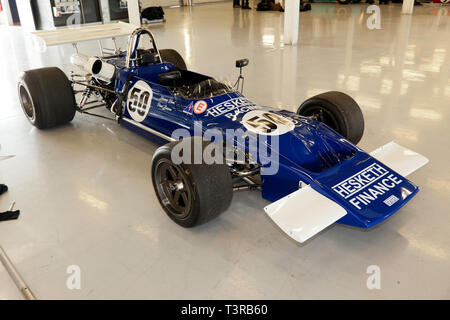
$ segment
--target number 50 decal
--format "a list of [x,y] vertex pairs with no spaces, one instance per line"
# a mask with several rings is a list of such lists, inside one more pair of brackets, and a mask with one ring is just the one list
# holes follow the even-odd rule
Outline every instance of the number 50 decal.
[[138,122],[142,122],[146,117],[148,113],[150,108],[153,95],[153,91],[147,83],[139,79],[134,85],[128,92],[127,103],[127,109],[132,119]]
[[281,115],[266,111],[262,110],[254,110],[245,114],[242,120],[242,123],[247,130],[260,134],[267,135],[281,135],[286,133],[294,129],[295,125],[292,120]]

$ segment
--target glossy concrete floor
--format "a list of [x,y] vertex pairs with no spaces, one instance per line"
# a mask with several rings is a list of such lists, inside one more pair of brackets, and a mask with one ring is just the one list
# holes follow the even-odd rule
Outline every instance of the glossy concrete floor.
[[[431,160],[429,164],[409,177],[421,187],[421,192],[405,207],[385,223],[367,232],[338,225],[334,225],[303,245],[290,240],[272,224],[262,211],[266,203],[257,192],[236,192],[231,208],[212,223],[192,229],[182,229],[165,216],[156,199],[149,177],[150,161],[156,145],[105,120],[78,115],[70,125],[42,132],[30,126],[19,108],[16,92],[16,78],[23,69],[56,65],[67,70],[71,46],[50,49],[44,53],[35,52],[19,28],[0,27],[0,61],[1,71],[0,154],[15,154],[14,158],[0,162],[0,181],[8,184],[11,190],[0,198],[0,209],[5,211],[13,199],[22,213],[18,221],[0,222],[0,242],[38,298],[87,299],[120,298],[263,298],[279,299],[362,298],[450,298],[450,172],[448,168],[450,127],[450,7],[418,6],[413,16],[401,16],[399,5],[382,6],[380,31],[366,28],[366,5],[341,6],[333,4],[314,4],[311,12],[301,13],[299,46],[282,46],[283,13],[232,10],[230,2],[186,8],[166,9],[166,25],[152,27],[161,48],[175,48],[183,54],[191,69],[231,81],[237,76],[233,60],[247,56],[251,62],[245,69],[246,95],[257,103],[294,110],[305,99],[322,91],[341,90],[353,96],[361,105],[366,121],[366,131],[359,147],[369,151],[392,140],[423,154]],[[0,298],[21,298],[4,270],[0,267]],[[370,290],[366,287],[367,267],[375,264],[381,269],[381,290]],[[67,267],[75,264],[81,268],[81,290],[67,290]],[[82,51],[96,55],[97,43],[79,45]]]

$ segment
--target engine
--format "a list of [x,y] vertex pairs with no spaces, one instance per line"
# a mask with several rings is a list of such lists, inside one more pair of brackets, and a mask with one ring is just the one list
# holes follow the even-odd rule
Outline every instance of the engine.
[[115,66],[109,63],[103,61],[97,57],[91,57],[80,53],[76,53],[71,56],[70,60],[72,64],[78,67],[91,74],[95,78],[105,82],[110,83],[114,80],[115,76],[115,72],[116,70]]

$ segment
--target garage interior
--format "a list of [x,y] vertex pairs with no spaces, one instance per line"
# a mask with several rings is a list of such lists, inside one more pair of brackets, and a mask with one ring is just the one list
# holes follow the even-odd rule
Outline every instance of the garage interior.
[[[426,3],[414,7],[413,14],[402,14],[402,3],[380,5],[381,29],[368,29],[368,3],[347,4],[314,2],[310,11],[300,12],[297,44],[284,44],[284,12],[255,11],[258,1],[250,1],[251,11],[233,7],[231,1],[196,4],[192,6],[164,7],[165,22],[148,26],[160,48],[172,48],[180,52],[191,70],[233,83],[238,75],[234,60],[248,58],[250,62],[245,69],[245,96],[260,105],[295,111],[305,99],[325,91],[338,90],[349,94],[359,103],[365,118],[365,133],[358,147],[369,152],[392,140],[429,158],[429,164],[407,177],[421,188],[417,196],[385,222],[368,231],[334,224],[302,245],[284,235],[262,210],[269,203],[256,191],[236,191],[229,209],[212,222],[190,229],[182,228],[171,221],[162,210],[152,187],[150,172],[151,159],[157,145],[108,120],[77,114],[71,124],[47,130],[39,130],[31,125],[23,115],[17,93],[17,79],[24,70],[55,65],[68,73],[71,69],[69,59],[74,50],[70,44],[48,48],[45,52],[38,52],[24,26],[0,25],[0,52],[2,108],[0,114],[0,155],[15,155],[10,159],[0,161],[0,183],[8,184],[9,190],[0,196],[0,211],[6,211],[13,200],[21,212],[20,219],[0,222],[0,244],[38,299],[450,299],[450,214],[449,129],[446,123],[450,116],[450,8],[448,4]],[[0,263],[0,299],[23,299],[5,268]],[[372,264],[380,267],[382,288],[373,290],[367,288],[368,268]],[[68,266],[80,266],[81,288],[73,291],[67,288]],[[97,41],[79,43],[78,49],[89,55],[99,54]],[[118,45],[125,50],[126,38],[117,38]]]

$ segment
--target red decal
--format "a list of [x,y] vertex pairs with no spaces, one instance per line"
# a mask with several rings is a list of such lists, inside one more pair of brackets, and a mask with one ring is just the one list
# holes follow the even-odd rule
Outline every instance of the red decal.
[[194,109],[194,113],[199,114],[203,113],[207,108],[207,102],[206,102],[202,100],[196,102],[193,109]]

